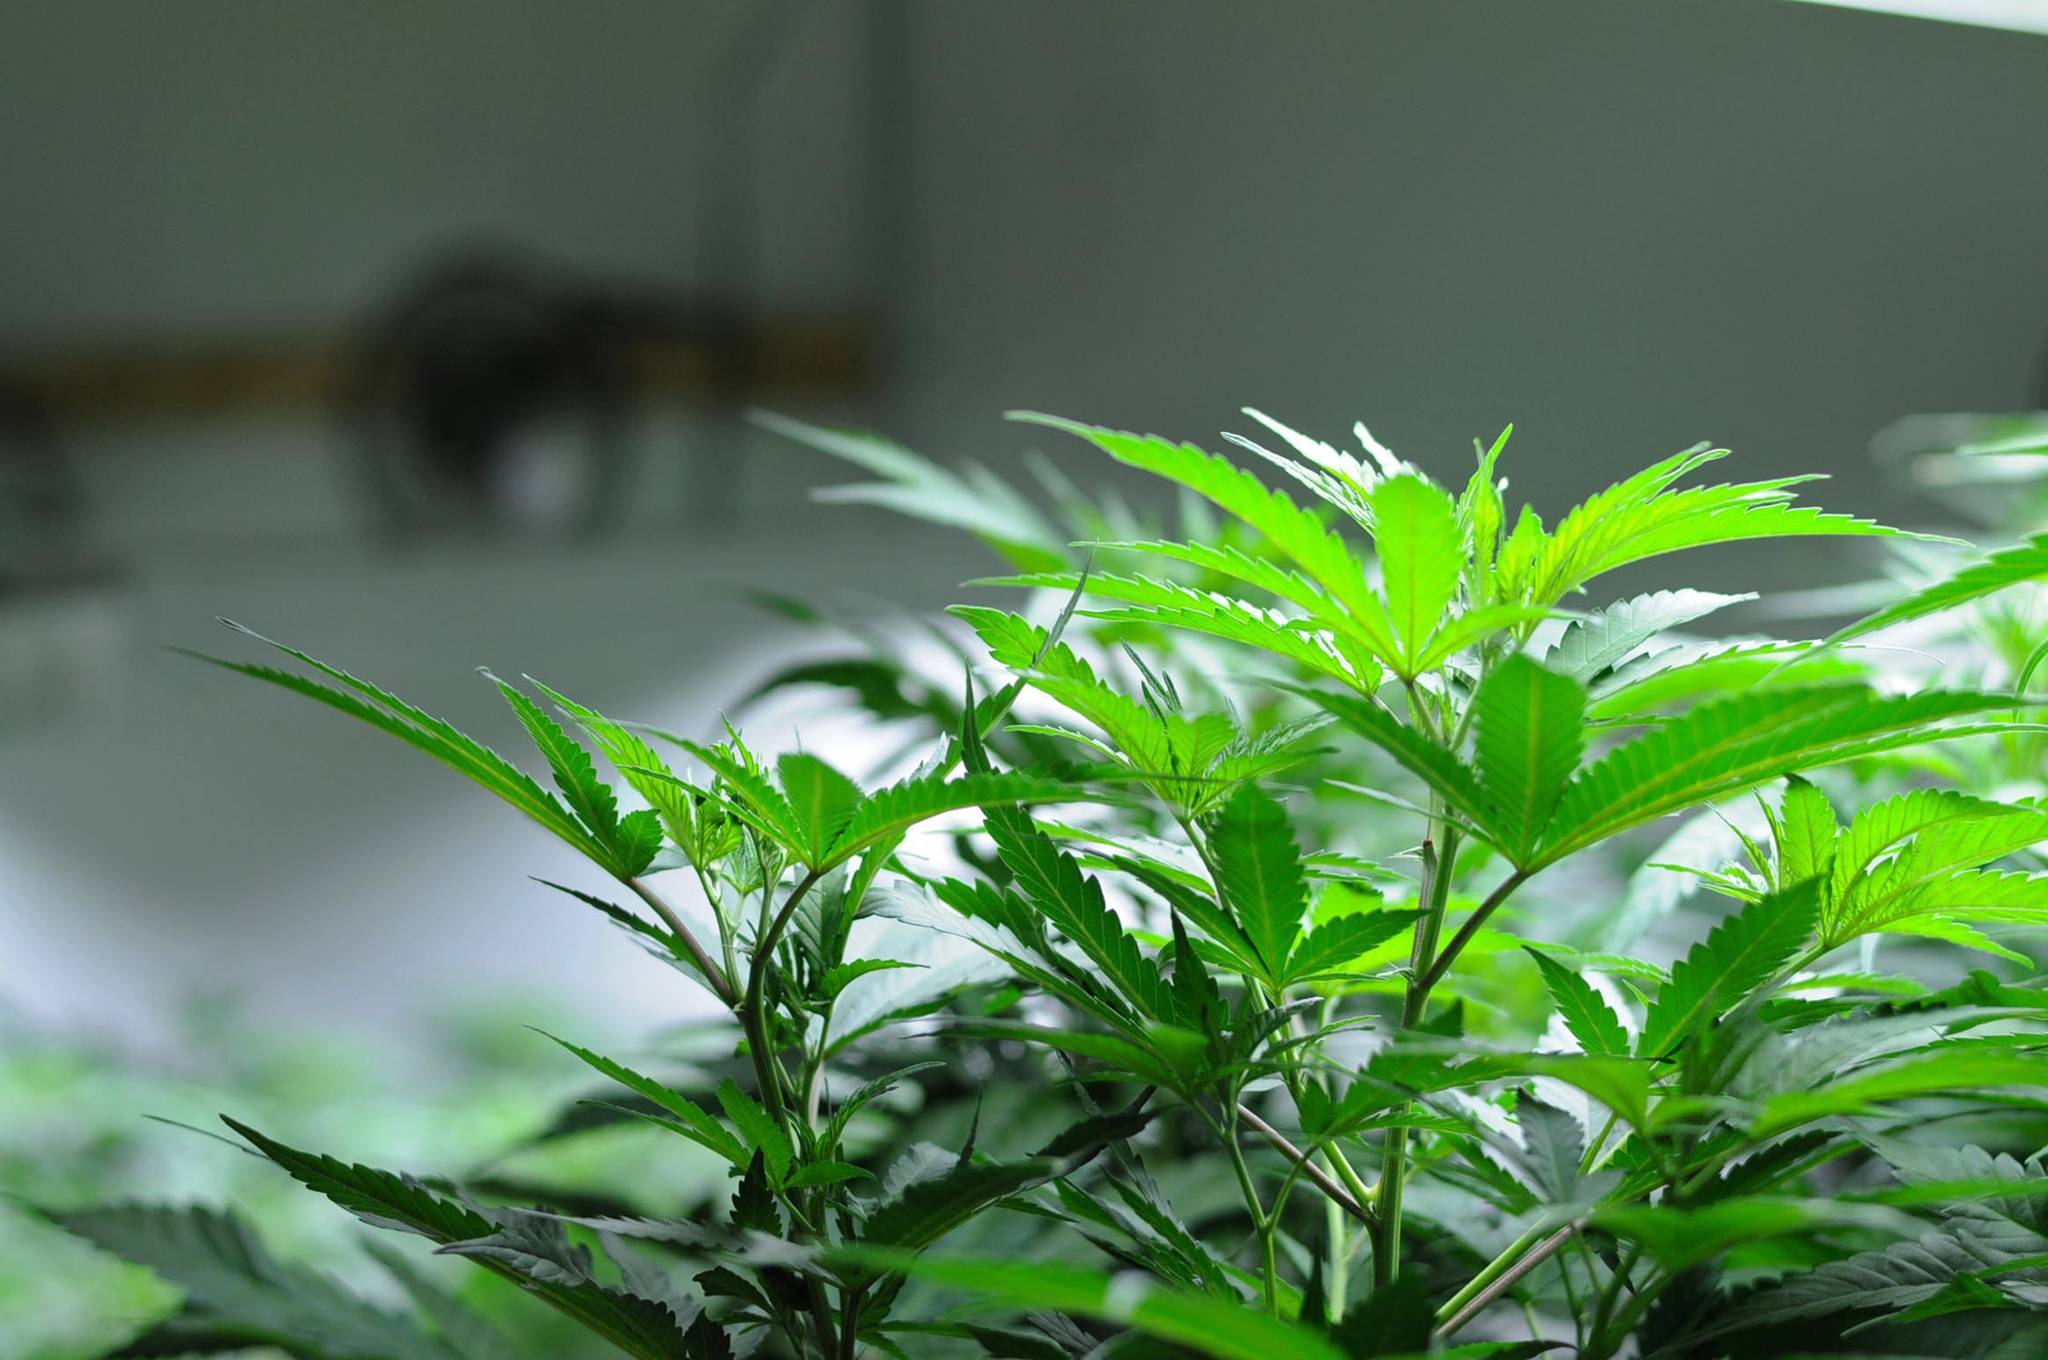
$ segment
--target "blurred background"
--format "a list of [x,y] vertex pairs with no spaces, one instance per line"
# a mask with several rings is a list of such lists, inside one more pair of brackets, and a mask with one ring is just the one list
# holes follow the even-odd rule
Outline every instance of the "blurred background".
[[[1209,442],[1249,403],[1332,440],[1361,418],[1404,456],[1462,478],[1472,439],[1517,423],[1509,476],[1544,511],[1700,438],[1732,446],[1731,476],[1824,471],[1828,507],[1918,524],[1944,516],[1873,454],[1873,439],[1915,413],[2048,407],[2048,4],[1898,4],[1962,23],[1779,0],[1482,0],[1250,5],[1214,0],[988,6],[923,1],[289,6],[192,1],[0,8],[0,1046],[0,1124],[77,1096],[174,1113],[214,1083],[326,1071],[291,1043],[332,1058],[330,1090],[370,1089],[466,1049],[478,1011],[548,1019],[537,993],[600,995],[591,1042],[677,1021],[688,1009],[671,975],[527,879],[576,872],[545,840],[427,763],[305,706],[164,651],[166,643],[249,655],[211,621],[225,614],[365,673],[471,730],[509,742],[516,729],[473,667],[527,672],[608,711],[696,733],[808,634],[748,597],[762,589],[841,608],[935,609],[990,563],[963,537],[807,495],[846,471],[746,424],[749,406],[879,429],[940,458],[972,457],[1011,477],[1034,440],[1000,416],[1025,406]],[[1828,584],[1866,567],[1827,545],[1710,561],[1701,585]],[[1045,448],[1084,485],[1109,477],[1092,459]],[[417,1152],[419,1130],[384,1119],[375,1137]],[[330,1046],[374,1044],[374,1079]],[[263,1031],[268,1069],[226,1035]]]

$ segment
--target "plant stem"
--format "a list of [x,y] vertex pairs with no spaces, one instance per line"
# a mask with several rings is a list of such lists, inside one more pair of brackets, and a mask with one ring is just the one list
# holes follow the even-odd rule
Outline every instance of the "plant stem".
[[1420,980],[1420,991],[1425,1001],[1430,990],[1442,979],[1461,952],[1467,947],[1486,921],[1531,874],[1533,870],[1517,869],[1496,888],[1464,923],[1452,939],[1426,968]]
[[[1424,912],[1416,924],[1410,971],[1399,1027],[1403,1032],[1415,1029],[1425,1015],[1431,986],[1432,955],[1441,931],[1458,847],[1458,830],[1439,818],[1432,821],[1430,831],[1442,833],[1443,847],[1440,855],[1433,837],[1426,837],[1423,846],[1424,873],[1419,893]],[[1405,1125],[1387,1130],[1379,1188],[1374,1245],[1374,1279],[1376,1288],[1388,1287],[1399,1275],[1408,1135]]]
[[1270,1313],[1278,1314],[1277,1265],[1274,1240],[1274,1224],[1265,1210],[1249,1171],[1237,1133],[1237,1126],[1244,1108],[1226,1095],[1224,1124],[1220,1130],[1224,1144],[1260,1242],[1265,1305]]
[[768,1050],[766,1018],[762,1015],[762,993],[775,946],[806,894],[822,875],[823,870],[813,869],[801,879],[757,940],[753,952],[740,1018],[747,1033],[763,1101],[769,1113],[779,1121],[786,1116],[782,1088],[785,1075]]
[[1578,1173],[1582,1176],[1592,1173],[1601,1151],[1619,1120],[1619,1115],[1611,1112],[1598,1134],[1588,1145]]
[[1543,1238],[1540,1229],[1533,1227],[1515,1240],[1439,1310],[1436,1337],[1447,1340],[1568,1243],[1581,1228],[1581,1223],[1573,1222]]
[[1340,1184],[1314,1162],[1313,1155],[1303,1151],[1241,1102],[1236,1109],[1238,1119],[1247,1124],[1285,1157],[1299,1167],[1303,1175],[1320,1189],[1330,1202],[1368,1226],[1373,1222],[1373,1215],[1353,1192]]
[[1618,1263],[1601,1295],[1594,1317],[1590,1338],[1592,1348],[1599,1354],[1611,1354],[1611,1348],[1602,1351],[1605,1332],[1619,1298],[1622,1288],[1641,1253],[1640,1246],[1631,1245]]
[[[1348,1277],[1348,1225],[1341,1207],[1334,1199],[1325,1199],[1325,1229],[1328,1242],[1325,1291],[1327,1317],[1340,1319],[1346,1310]],[[1322,1319],[1306,1319],[1313,1323]]]
[[842,1293],[840,1305],[841,1322],[836,1356],[838,1360],[854,1360],[857,1349],[858,1324],[866,1286],[860,1285]]
[[640,878],[634,877],[623,880],[663,921],[684,945],[692,961],[720,1001],[729,1008],[736,1007],[738,995],[729,976],[709,955],[673,907]]
[[835,1337],[832,1315],[821,1284],[815,1276],[806,1275],[806,1284],[808,1307],[813,1330],[818,1342],[820,1359],[825,1360],[832,1354]]

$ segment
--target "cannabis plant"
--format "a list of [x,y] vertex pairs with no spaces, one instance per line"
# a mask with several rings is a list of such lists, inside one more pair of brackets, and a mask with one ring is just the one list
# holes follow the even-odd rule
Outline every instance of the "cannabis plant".
[[[780,425],[883,479],[842,493],[971,530],[1009,558],[1023,610],[960,606],[962,670],[940,678],[886,650],[788,669],[770,687],[825,682],[923,735],[912,767],[860,781],[810,751],[764,758],[733,728],[705,741],[616,720],[533,681],[498,686],[554,787],[394,694],[276,642],[290,666],[220,662],[374,725],[464,774],[582,853],[600,881],[561,889],[669,963],[726,1017],[721,1051],[685,1078],[554,1041],[613,1088],[580,1118],[652,1121],[706,1168],[709,1208],[522,1204],[478,1184],[360,1167],[228,1119],[242,1144],[375,1227],[401,1229],[520,1285],[629,1355],[1362,1357],[1438,1353],[1484,1356],[2036,1355],[2047,1342],[2047,996],[2024,946],[2048,917],[2048,808],[1928,757],[2032,734],[2026,685],[1892,686],[1871,638],[2041,576],[2046,562],[2002,551],[1824,640],[1704,637],[1687,630],[1739,598],[1675,588],[1597,604],[1600,577],[1685,549],[1775,537],[1911,537],[1795,502],[1800,477],[1690,486],[1721,450],[1690,449],[1592,496],[1551,524],[1507,499],[1503,435],[1446,483],[1359,431],[1356,455],[1258,416],[1280,449],[1237,441],[1290,486],[1184,443],[1029,416],[1181,491],[1174,527],[1054,482],[1052,517],[984,472],[951,473],[877,440]],[[415,1307],[404,1313],[343,1297],[322,1274],[269,1257],[237,1222],[201,1210],[114,1208],[61,1221],[187,1289],[187,1312],[131,1353],[215,1352],[261,1341],[310,1357],[517,1355],[398,1255]],[[1723,910],[1634,924],[1624,885],[1649,872],[1702,885]],[[1726,819],[1728,857],[1652,867],[1658,823],[1702,811]],[[943,1136],[919,1107],[966,1105]]]

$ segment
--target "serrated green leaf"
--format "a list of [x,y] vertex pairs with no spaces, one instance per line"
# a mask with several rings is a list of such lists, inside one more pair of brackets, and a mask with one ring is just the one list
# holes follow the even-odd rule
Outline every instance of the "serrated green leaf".
[[833,1185],[856,1179],[872,1178],[871,1173],[860,1167],[848,1163],[835,1161],[810,1162],[798,1169],[788,1178],[787,1187],[794,1189]]
[[991,809],[986,824],[1003,864],[1016,876],[1018,886],[1031,906],[1086,955],[1135,1013],[1155,1021],[1169,1021],[1177,1014],[1174,1002],[1154,960],[1145,957],[1123,923],[1106,904],[1099,881],[1082,873],[1074,857],[1063,851],[1020,811]]
[[884,1096],[909,1076],[946,1065],[934,1059],[907,1065],[869,1080],[838,1101],[819,1139],[818,1147],[827,1154],[836,1149],[849,1122],[871,1102]]
[[1285,808],[1254,784],[1247,783],[1225,804],[1210,835],[1210,850],[1216,862],[1219,892],[1263,962],[1269,981],[1282,976],[1295,941],[1300,934],[1307,904],[1306,885],[1300,855]]
[[1343,914],[1317,926],[1311,933],[1299,939],[1286,962],[1281,979],[1283,986],[1344,970],[1371,951],[1409,930],[1418,917],[1414,911],[1368,911]]
[[[304,1152],[274,1140],[224,1115],[222,1120],[259,1153],[281,1167],[297,1181],[374,1226],[414,1232],[444,1246],[494,1237],[500,1226],[464,1205],[406,1178],[359,1164],[349,1165],[327,1155]],[[666,1307],[595,1286],[566,1285],[530,1275],[511,1262],[484,1257],[479,1263],[519,1282],[551,1306],[639,1360],[673,1360],[681,1339],[675,1317]]]
[[[801,853],[805,845],[805,836],[786,797],[762,773],[728,749],[685,742],[683,747],[713,772],[726,790],[725,806],[768,841],[793,853]],[[637,771],[650,777],[667,780],[687,789],[684,781],[650,768]]]
[[689,846],[694,839],[695,816],[691,789],[671,772],[657,751],[633,730],[527,676],[526,680],[580,727],[596,744],[629,785],[647,801],[678,844]]
[[2048,1088],[2048,1059],[2015,1055],[1939,1052],[1872,1070],[1866,1069],[1845,1080],[1829,1083],[1815,1090],[1787,1092],[1770,1098],[1750,1127],[1751,1137],[1761,1139],[1819,1118],[1858,1113],[1884,1103],[1942,1093],[1979,1091],[2011,1093],[2018,1088]]
[[616,875],[630,879],[644,873],[653,863],[660,850],[663,839],[663,829],[659,813],[652,809],[639,809],[621,817],[611,839]]
[[1233,1301],[1169,1286],[1129,1274],[1118,1275],[1047,1261],[1020,1263],[957,1258],[920,1257],[862,1246],[833,1253],[834,1258],[868,1270],[906,1272],[924,1280],[1023,1308],[1057,1310],[1101,1319],[1193,1349],[1197,1354],[1226,1360],[1345,1360],[1345,1354],[1318,1334]]
[[1603,997],[1581,976],[1532,946],[1524,945],[1524,949],[1536,962],[1555,1005],[1568,1030],[1587,1053],[1622,1056],[1629,1052],[1630,1046],[1627,1033],[1621,1021]]
[[1477,769],[1489,827],[1496,835],[1501,849],[1520,867],[1532,862],[1561,794],[1578,764],[1583,747],[1585,691],[1574,679],[1546,670],[1525,655],[1515,654],[1495,664],[1481,683],[1475,699]]
[[1820,876],[1829,866],[1834,856],[1835,842],[1840,829],[1832,806],[1823,792],[1810,782],[1795,776],[1788,779],[1778,817],[1778,867],[1780,885],[1789,885]]
[[1485,800],[1477,780],[1457,756],[1435,741],[1404,724],[1374,702],[1359,696],[1288,687],[1321,707],[1388,754],[1423,781],[1443,799],[1448,808],[1490,841],[1494,837],[1485,830]]
[[610,847],[615,835],[618,817],[616,800],[611,788],[598,778],[590,753],[526,695],[500,679],[488,676],[514,711],[548,765],[567,804],[596,839]]
[[1698,446],[1662,461],[1592,497],[1565,515],[1547,538],[1530,546],[1524,588],[1533,603],[1551,603],[1596,577],[1636,561],[1687,548],[1763,538],[1822,535],[1915,537],[1871,522],[1791,504],[1793,488],[1813,478],[1790,477],[1750,483],[1672,490],[1679,479],[1727,453]]
[[[1736,1302],[1707,1332],[1708,1337],[1759,1326],[1827,1317],[1850,1310],[1890,1316],[1935,1297],[1960,1276],[1977,1275],[2037,1290],[2048,1277],[2048,1238],[2042,1235],[2036,1200],[1988,1198],[1969,1201],[1946,1209],[1941,1227],[1888,1247],[1829,1262],[1754,1292]],[[1911,1161],[1896,1168],[1907,1182],[1968,1179],[2000,1181],[2021,1188],[2039,1179],[2040,1167],[1966,1147],[1914,1146],[1885,1143],[1886,1157],[1910,1156]]]
[[1368,585],[1361,563],[1341,538],[1324,526],[1320,518],[1224,458],[1209,454],[1192,445],[1081,424],[1049,416],[1016,412],[1011,417],[1063,430],[1087,440],[1119,460],[1182,486],[1222,508],[1263,536],[1349,615],[1354,626],[1374,641],[1374,651],[1386,658],[1396,654],[1397,646],[1385,606]]
[[725,1159],[736,1167],[744,1168],[749,1158],[749,1151],[732,1132],[714,1116],[665,1084],[604,1056],[542,1031],[545,1036],[604,1076],[675,1115],[674,1129]]
[[730,1077],[719,1085],[716,1095],[727,1117],[744,1138],[750,1150],[761,1155],[773,1184],[782,1185],[795,1154],[787,1130]]
[[[2026,905],[2026,893],[2011,876],[1989,876],[1965,872],[2048,839],[2048,813],[2038,808],[2000,805],[1955,794],[1923,790],[1875,805],[1857,816],[1844,838],[1822,924],[1829,944],[1840,944],[1865,931],[1890,928],[1911,918],[1968,911],[1973,895],[1982,897],[1987,919],[1998,919],[1999,898],[2006,897],[2016,908]],[[1883,861],[1878,857],[1897,844],[1899,853]],[[2004,882],[1972,881],[2004,877]]]
[[1694,590],[1648,592],[1610,605],[1570,624],[1542,661],[1547,668],[1585,683],[1618,666],[1664,632],[1731,605],[1757,598],[1754,594],[1724,595]]
[[1881,629],[1961,606],[2019,584],[2048,578],[2048,535],[2037,535],[2024,543],[1997,551],[1944,579],[1843,628],[1827,640],[1831,645]]
[[873,504],[910,517],[974,533],[1022,568],[1034,570],[1055,567],[1067,561],[1066,537],[1049,526],[1027,499],[985,469],[971,464],[959,472],[934,462],[892,442],[870,434],[825,428],[773,413],[755,412],[751,418],[765,429],[879,475],[881,482],[824,488],[812,492],[815,498],[828,502]]
[[733,1192],[728,1220],[732,1229],[742,1232],[757,1232],[778,1238],[783,1230],[783,1219],[766,1165],[765,1153],[757,1147]]
[[1649,1008],[1636,1052],[1645,1057],[1664,1057],[1694,1032],[1747,999],[1753,991],[1771,980],[1810,938],[1818,913],[1819,885],[1811,880],[1766,896],[1720,923],[1676,965]]
[[1357,1357],[1392,1357],[1421,1355],[1429,1351],[1436,1314],[1424,1276],[1411,1269],[1352,1308],[1331,1330],[1331,1338],[1342,1346],[1346,1355]]
[[924,964],[886,959],[863,959],[836,965],[825,972],[819,981],[819,994],[826,1000],[834,999],[851,983],[861,977],[880,971],[925,968]]
[[320,1360],[458,1360],[456,1353],[423,1332],[415,1323],[372,1305],[323,1272],[277,1260],[238,1216],[195,1207],[179,1208],[134,1205],[53,1215],[60,1226],[123,1259],[145,1267],[182,1290],[192,1335],[200,1328],[217,1329],[235,1351],[268,1341]]
[[225,1115],[221,1120],[262,1155],[278,1165],[299,1182],[374,1226],[401,1229],[441,1242],[488,1235],[494,1227],[486,1218],[410,1179],[359,1164],[347,1164],[326,1155],[304,1152],[276,1141]]
[[608,864],[607,852],[556,799],[510,762],[440,719],[367,682],[235,623],[232,628],[284,653],[338,682],[343,688],[326,685],[290,671],[223,660],[192,651],[183,654],[297,693],[380,729],[449,766],[507,802],[600,864]]
[[1579,773],[1560,798],[1539,862],[1550,863],[1629,827],[1792,773],[1892,749],[2000,729],[1989,725],[1950,725],[1950,721],[2010,703],[1995,696],[1933,692],[1886,697],[1854,685],[1763,690],[1708,702],[1612,750]]
[[782,755],[776,763],[778,782],[792,812],[793,824],[805,853],[806,862],[814,866],[821,864],[864,802],[864,795],[854,782],[822,760],[807,753],[795,752]]
[[1580,1165],[1586,1154],[1587,1132],[1571,1114],[1524,1091],[1516,1098],[1516,1124],[1521,1140],[1517,1159],[1537,1188],[1552,1202],[1570,1202],[1576,1194],[1580,1177]]
[[1846,1228],[1898,1232],[1915,1228],[1914,1220],[1882,1207],[1821,1199],[1751,1196],[1726,1199],[1691,1209],[1633,1204],[1606,1204],[1593,1213],[1592,1222],[1624,1239],[1641,1244],[1662,1267],[1674,1273],[1733,1249],[1777,1237],[1836,1231]]
[[1082,801],[1086,794],[1055,780],[1014,772],[967,775],[950,781],[936,776],[910,779],[875,792],[854,816],[830,851],[832,861],[841,861],[888,840],[927,820],[953,812],[976,808]]
[[1373,490],[1371,500],[1374,539],[1384,581],[1388,609],[1401,650],[1403,675],[1419,674],[1418,662],[1427,643],[1445,621],[1465,563],[1464,541],[1451,498],[1443,490],[1414,475],[1403,475],[1384,480]]
[[866,1245],[918,1250],[936,1241],[993,1202],[1043,1182],[1058,1174],[1063,1163],[1049,1158],[1034,1158],[1011,1162],[997,1163],[961,1162],[942,1175],[910,1184],[898,1197],[876,1207],[868,1216],[861,1239]]
[[1336,650],[1319,642],[1313,632],[1304,630],[1295,618],[1232,597],[1153,578],[1123,576],[1107,572],[1076,573],[1043,573],[969,581],[968,586],[1016,587],[1070,591],[1083,588],[1089,596],[1123,601],[1130,608],[1081,610],[1088,617],[1108,622],[1146,623],[1219,637],[1290,659],[1310,670],[1357,685],[1364,681]]

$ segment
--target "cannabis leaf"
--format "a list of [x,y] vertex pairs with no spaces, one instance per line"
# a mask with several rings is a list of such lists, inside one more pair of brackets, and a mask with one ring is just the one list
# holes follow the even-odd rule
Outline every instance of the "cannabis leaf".
[[2022,583],[2048,579],[2048,535],[2037,535],[2023,544],[1997,551],[1944,579],[1843,628],[1828,639],[1831,645],[1902,623],[1952,609]]
[[1742,1001],[1776,975],[1810,938],[1819,909],[1819,883],[1809,880],[1758,900],[1718,925],[1677,964],[1649,1007],[1637,1048],[1638,1055],[1653,1058],[1667,1055],[1690,1035]]
[[1481,684],[1475,699],[1477,768],[1489,826],[1503,851],[1520,866],[1532,862],[1560,796],[1577,765],[1583,748],[1585,690],[1571,678],[1550,671],[1524,655],[1516,654],[1496,664]]
[[1216,859],[1219,889],[1265,966],[1268,978],[1278,981],[1300,931],[1306,904],[1306,885],[1299,853],[1284,808],[1255,785],[1246,783],[1221,810],[1212,834],[1211,849]]

